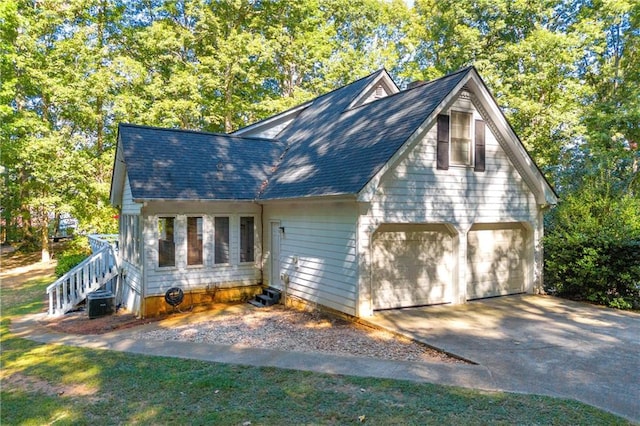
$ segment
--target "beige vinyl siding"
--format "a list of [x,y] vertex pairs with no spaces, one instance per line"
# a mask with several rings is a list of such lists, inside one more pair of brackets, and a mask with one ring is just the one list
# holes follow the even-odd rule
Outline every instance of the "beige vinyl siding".
[[[351,315],[355,315],[358,274],[358,265],[356,253],[356,224],[357,212],[355,202],[317,202],[312,201],[304,203],[288,203],[280,202],[266,203],[264,208],[265,224],[278,220],[285,233],[280,237],[280,273],[288,276],[288,282],[283,284],[288,295],[326,306]],[[271,253],[265,253],[265,278],[271,276],[269,257]],[[265,249],[270,247],[271,241],[265,241]]]
[[[261,228],[260,207],[253,203],[228,203],[224,202],[208,203],[167,202],[150,204],[144,209],[145,276],[146,288],[145,297],[164,294],[170,287],[179,286],[185,291],[218,287],[220,288],[259,284],[261,279],[260,263],[261,257]],[[158,267],[157,218],[169,216],[175,217],[174,232],[176,260],[175,267]],[[203,217],[203,265],[187,265],[187,217]],[[215,241],[214,236],[214,221],[216,216],[228,216],[230,220],[230,251],[230,261],[226,264],[214,264]],[[240,263],[240,216],[250,216],[254,218],[254,230],[255,262]]]

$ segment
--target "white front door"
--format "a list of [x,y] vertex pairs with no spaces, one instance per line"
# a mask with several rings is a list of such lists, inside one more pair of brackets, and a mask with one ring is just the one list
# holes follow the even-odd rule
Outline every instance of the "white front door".
[[280,240],[281,236],[280,231],[280,222],[271,222],[270,261],[270,286],[282,290],[283,287],[280,275],[281,274],[280,257]]

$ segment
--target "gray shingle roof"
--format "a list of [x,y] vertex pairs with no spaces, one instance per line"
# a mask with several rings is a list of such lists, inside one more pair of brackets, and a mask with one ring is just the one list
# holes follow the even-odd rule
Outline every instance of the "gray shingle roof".
[[172,129],[166,129],[126,124],[119,124],[119,138],[122,144],[123,153],[134,199],[162,199],[193,200],[197,199],[252,200],[256,198],[260,188],[285,148],[283,143],[269,140]]
[[240,200],[293,198],[315,196],[357,194],[389,160],[472,68],[467,68],[437,80],[389,96],[352,109],[347,108],[384,70],[377,72],[313,100],[275,140],[122,124],[119,127],[119,136],[134,199],[215,200]]

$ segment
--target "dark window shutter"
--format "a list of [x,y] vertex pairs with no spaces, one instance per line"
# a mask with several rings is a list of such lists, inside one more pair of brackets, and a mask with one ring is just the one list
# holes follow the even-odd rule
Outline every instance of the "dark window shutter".
[[437,122],[437,169],[448,170],[449,166],[449,115],[438,115]]
[[475,120],[475,165],[474,170],[478,172],[485,172],[485,122],[481,120]]

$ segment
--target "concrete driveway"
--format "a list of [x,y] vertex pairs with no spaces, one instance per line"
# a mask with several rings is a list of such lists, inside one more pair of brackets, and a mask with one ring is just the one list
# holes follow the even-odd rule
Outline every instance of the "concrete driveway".
[[445,305],[378,312],[367,321],[406,335],[428,344],[477,363],[488,369],[492,378],[484,388],[564,397],[578,400],[640,422],[640,314],[598,307],[547,296],[518,295],[470,302],[464,305],[452,306]]

